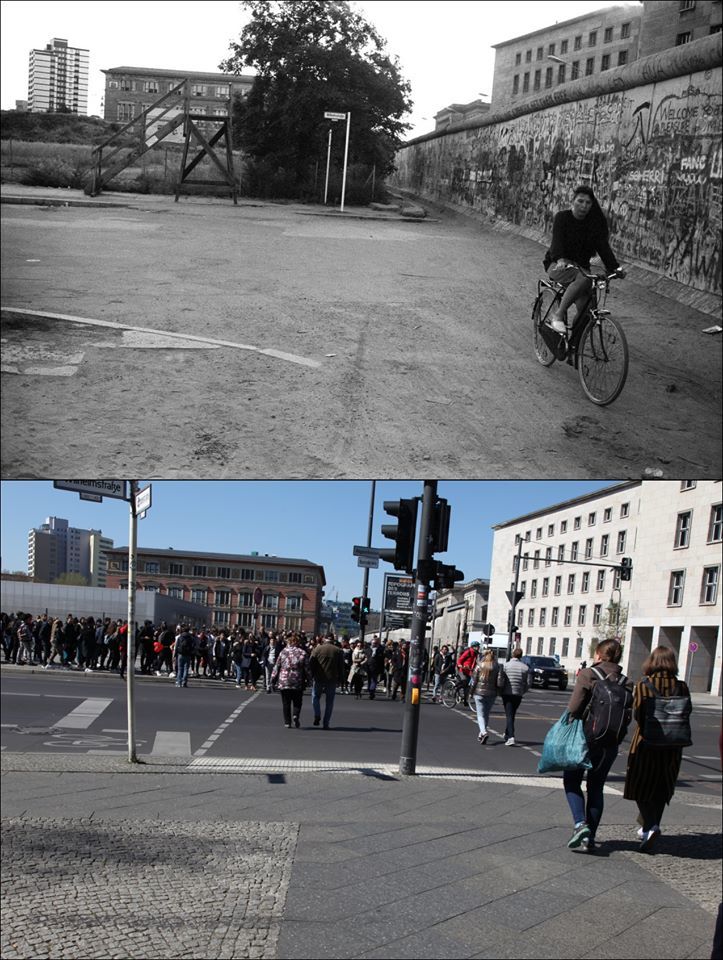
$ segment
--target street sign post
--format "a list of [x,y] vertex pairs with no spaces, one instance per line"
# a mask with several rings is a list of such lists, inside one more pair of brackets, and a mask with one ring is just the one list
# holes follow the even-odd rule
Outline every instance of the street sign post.
[[[347,123],[346,128],[346,134],[344,160],[341,198],[340,211],[344,211],[345,194],[350,128],[350,112],[324,111],[324,118],[334,122],[346,119]],[[327,158],[327,164],[324,203],[327,204],[327,201],[332,134],[332,130],[330,126],[329,132]]]
[[82,494],[92,494],[98,496],[105,496],[118,499],[128,500],[128,481],[122,480],[54,480],[53,484],[55,488]]

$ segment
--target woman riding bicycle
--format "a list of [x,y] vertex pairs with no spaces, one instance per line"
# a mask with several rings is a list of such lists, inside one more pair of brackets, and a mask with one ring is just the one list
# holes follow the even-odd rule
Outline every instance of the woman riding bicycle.
[[549,322],[552,329],[563,335],[566,331],[567,309],[574,303],[579,317],[590,299],[591,282],[584,274],[590,271],[590,258],[597,253],[602,260],[608,273],[618,272],[621,277],[625,276],[609,245],[609,231],[607,221],[592,190],[588,186],[580,185],[575,190],[571,209],[558,212],[553,219],[552,241],[543,262],[549,278],[566,286],[558,310],[550,315]]

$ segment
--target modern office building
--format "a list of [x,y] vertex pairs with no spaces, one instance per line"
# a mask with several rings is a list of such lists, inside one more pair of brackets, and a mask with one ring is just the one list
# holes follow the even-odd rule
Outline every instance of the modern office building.
[[607,71],[630,63],[639,58],[639,43],[644,8],[638,3],[625,3],[566,20],[494,45],[495,55],[492,96],[492,109],[497,113],[522,101],[539,96],[573,80],[598,76]]
[[[521,558],[517,581],[522,597],[517,608],[516,622],[525,654],[556,656],[573,675],[583,659],[590,662],[595,643],[607,636],[619,635],[624,643],[623,670],[636,679],[649,650],[660,644],[674,648],[681,673],[694,689],[720,695],[722,650],[720,581],[723,510],[720,481],[625,481],[495,526],[490,589],[489,621],[505,625],[510,607],[506,594],[515,582],[518,552]],[[620,568],[624,556],[632,560],[631,580],[621,581]]]
[[43,524],[28,533],[28,572],[35,582],[54,583],[62,574],[71,573],[84,577],[89,587],[106,587],[107,563],[107,553],[113,546],[113,541],[103,536],[100,530],[89,530],[71,527],[66,519],[49,516]]
[[[207,553],[169,549],[138,549],[137,570],[137,590],[161,593],[208,607],[207,623],[220,627],[238,626],[251,630],[295,630],[314,635],[320,630],[323,589],[326,583],[323,567],[310,561],[255,554],[246,555]],[[128,547],[111,549],[108,554],[108,587],[124,589],[128,587]]]
[[67,40],[56,38],[43,49],[30,50],[28,106],[29,112],[65,112],[85,116],[88,112],[88,94],[89,50],[68,46]]

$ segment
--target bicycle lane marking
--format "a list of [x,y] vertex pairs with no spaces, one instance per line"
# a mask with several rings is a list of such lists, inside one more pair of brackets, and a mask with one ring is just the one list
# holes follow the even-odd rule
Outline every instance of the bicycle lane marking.
[[216,741],[247,707],[259,697],[261,692],[257,691],[246,701],[238,706],[216,729],[201,746],[200,748],[192,753],[193,757],[201,757],[205,755],[210,748],[214,745]]

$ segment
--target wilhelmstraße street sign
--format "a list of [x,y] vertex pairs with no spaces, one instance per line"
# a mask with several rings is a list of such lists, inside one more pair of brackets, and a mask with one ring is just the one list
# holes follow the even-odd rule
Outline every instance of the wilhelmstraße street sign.
[[375,558],[379,557],[379,548],[354,545],[353,550],[353,556],[360,557]]
[[55,488],[66,490],[73,492],[97,495],[126,500],[128,500],[127,481],[123,480],[53,480]]
[[379,566],[379,558],[370,556],[358,556],[358,566],[364,568],[377,569]]
[[329,111],[325,111],[324,116],[326,119],[337,120],[346,120],[346,113]]
[[382,610],[412,615],[416,596],[415,579],[409,576],[385,574],[383,601]]
[[146,512],[151,506],[151,484],[138,492],[135,497],[135,504],[136,514],[139,515]]

